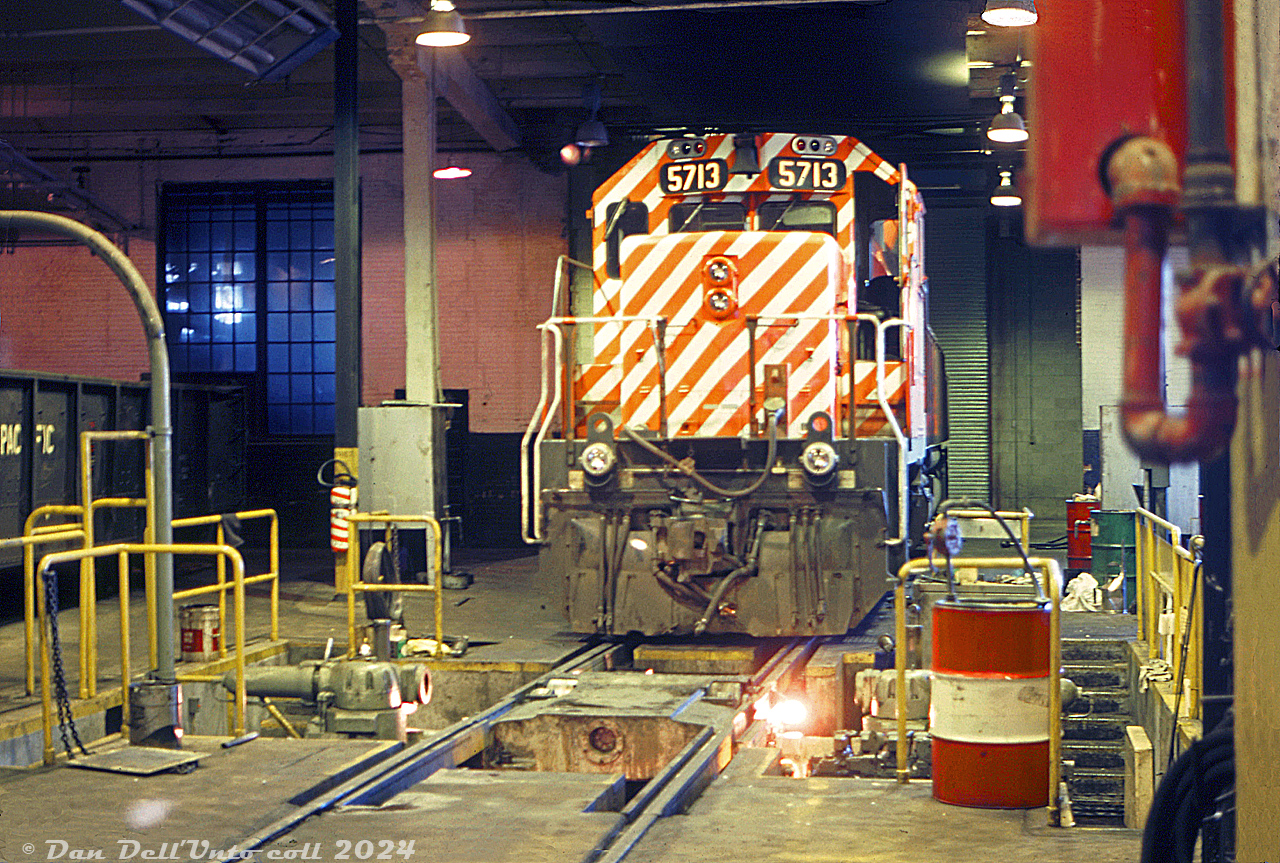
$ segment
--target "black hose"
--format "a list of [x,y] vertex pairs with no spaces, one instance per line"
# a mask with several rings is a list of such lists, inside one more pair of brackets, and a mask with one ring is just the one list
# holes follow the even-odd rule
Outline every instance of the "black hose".
[[700,474],[691,466],[683,464],[668,453],[638,435],[628,427],[622,426],[621,431],[625,436],[649,452],[691,478],[705,489],[718,496],[729,498],[740,498],[748,496],[760,488],[768,476],[776,455],[777,445],[777,427],[782,410],[770,414],[768,451],[764,468],[759,476],[751,484],[744,488],[731,490],[718,487]]
[[718,614],[719,603],[730,586],[740,578],[753,576],[758,572],[759,560],[766,517],[762,514],[757,521],[755,536],[750,554],[751,560],[744,565],[730,572],[719,581],[713,590],[703,615],[696,623],[694,629],[694,635],[702,634],[709,625],[711,619]]
[[1196,840],[1203,819],[1211,814],[1219,796],[1235,786],[1234,752],[1232,715],[1229,711],[1214,730],[1190,746],[1165,774],[1155,793],[1143,833],[1141,863],[1193,863]]

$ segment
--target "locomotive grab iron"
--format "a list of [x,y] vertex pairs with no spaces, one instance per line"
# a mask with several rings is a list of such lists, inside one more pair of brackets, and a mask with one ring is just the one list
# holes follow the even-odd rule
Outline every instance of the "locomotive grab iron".
[[[569,628],[581,632],[659,634],[737,632],[760,636],[843,633],[872,609],[904,554],[908,527],[927,514],[933,477],[940,477],[945,428],[943,361],[928,326],[928,286],[923,267],[923,201],[903,167],[894,168],[853,137],[779,134],[723,135],[653,141],[595,190],[592,209],[593,259],[591,266],[561,259],[552,312],[542,331],[542,395],[522,442],[522,531],[527,542],[539,545],[542,574],[562,580]],[[570,316],[562,277],[571,267],[591,273],[591,314]]]

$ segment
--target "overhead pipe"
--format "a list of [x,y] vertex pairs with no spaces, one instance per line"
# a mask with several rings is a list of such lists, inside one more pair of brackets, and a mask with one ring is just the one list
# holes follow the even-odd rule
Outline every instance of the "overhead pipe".
[[[152,473],[154,492],[155,544],[166,545],[172,544],[172,485],[171,481],[172,439],[170,395],[170,373],[163,321],[157,304],[141,275],[128,257],[103,234],[66,217],[37,211],[0,211],[0,233],[25,228],[62,235],[84,244],[114,272],[129,293],[136,307],[147,338],[150,365],[152,456]],[[152,671],[156,681],[163,684],[175,684],[175,669],[173,605],[173,563],[172,552],[156,552],[156,595],[157,667]]]

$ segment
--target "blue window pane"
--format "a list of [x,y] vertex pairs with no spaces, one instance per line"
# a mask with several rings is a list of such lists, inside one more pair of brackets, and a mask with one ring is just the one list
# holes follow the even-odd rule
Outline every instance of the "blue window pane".
[[187,370],[193,372],[206,371],[210,371],[210,362],[209,347],[206,345],[191,345],[188,349],[188,359]]
[[267,317],[267,340],[273,342],[283,342],[287,341],[289,337],[288,324],[288,315],[283,313],[270,313]]
[[290,339],[295,342],[311,341],[312,337],[311,313],[307,312],[303,312],[299,313],[295,312],[290,315]]
[[290,278],[297,280],[309,280],[311,277],[311,268],[312,258],[310,253],[302,252],[294,252],[290,254],[289,271]]
[[293,311],[307,311],[311,309],[311,286],[309,282],[303,282],[295,281],[290,284],[290,295],[289,308]]
[[212,324],[210,332],[210,340],[215,343],[231,344],[234,340],[234,327],[235,313],[217,313],[212,316]]
[[294,344],[290,346],[290,370],[294,372],[308,372],[312,371],[312,346],[309,344]]
[[329,312],[325,313],[316,313],[314,316],[314,329],[313,338],[318,341],[334,341],[336,338],[336,317],[334,313]]
[[231,223],[225,222],[215,222],[210,229],[210,240],[211,248],[215,251],[223,251],[231,249],[233,236]]
[[211,370],[218,372],[229,372],[234,371],[234,350],[232,345],[228,344],[216,344],[211,347]]
[[165,243],[167,251],[171,253],[181,253],[186,251],[188,247],[186,232],[186,224],[184,220],[171,213],[168,218],[165,229]]
[[333,342],[327,343],[316,343],[313,347],[313,367],[315,372],[333,372],[336,370],[335,351],[335,346]]
[[308,434],[313,433],[312,410],[310,405],[304,406],[293,406],[290,410],[290,431],[295,434]]
[[188,247],[193,251],[208,251],[210,247],[209,244],[209,224],[200,222],[193,222],[188,225]]
[[317,223],[326,221],[332,223],[334,219],[334,208],[331,199],[318,201],[313,208],[313,218]]
[[313,282],[313,308],[317,311],[332,311],[336,308],[334,283],[325,281]]
[[237,304],[237,310],[249,312],[256,310],[256,287],[252,284],[237,284],[236,300]]
[[170,341],[168,346],[171,368],[173,372],[184,372],[188,370],[188,352],[186,346],[177,344],[176,342]]
[[167,288],[165,295],[165,310],[171,320],[174,313],[184,313],[190,310],[190,306],[186,286],[174,285]]
[[331,434],[335,432],[334,407],[332,404],[317,404],[314,409],[315,423],[313,431],[318,434]]
[[309,221],[294,221],[290,223],[290,244],[292,249],[307,249],[311,248],[311,227]]
[[211,259],[211,267],[210,272],[212,281],[219,282],[228,282],[232,280],[233,266],[233,261],[232,256],[228,253],[215,253]]
[[[235,226],[235,249],[248,250],[255,248],[256,244],[256,224],[252,221],[239,221]],[[252,219],[251,213],[249,218]]]
[[335,379],[333,374],[318,374],[314,376],[314,399],[316,403],[327,403],[332,404],[335,400]]
[[269,343],[267,347],[267,371],[272,373],[279,372],[283,373],[289,371],[289,346],[286,344],[275,344]]
[[247,372],[251,373],[257,371],[257,349],[255,344],[237,344],[235,347],[235,371],[240,372]]
[[193,253],[188,256],[184,277],[186,282],[208,282],[210,278],[210,265],[208,253]]
[[234,340],[238,343],[252,343],[256,341],[256,315],[252,313],[241,313],[234,326],[235,330]]
[[289,285],[287,282],[279,281],[277,282],[268,282],[267,287],[267,309],[270,311],[286,311],[289,307]]
[[286,434],[290,432],[289,421],[289,409],[287,405],[271,405],[268,411],[268,432],[272,434]]
[[335,278],[335,258],[333,252],[317,252],[314,256],[313,278],[319,280],[331,280]]
[[241,252],[234,256],[232,275],[238,281],[253,281],[256,277],[256,255],[252,252]]
[[187,275],[187,260],[186,255],[169,253],[166,258],[164,266],[164,281],[166,285],[185,282]]
[[305,403],[310,404],[313,400],[313,393],[312,376],[308,374],[291,374],[290,379],[290,401],[296,403]]
[[267,255],[266,263],[268,280],[286,281],[288,277],[289,266],[288,261],[288,252],[282,252],[270,251]]
[[288,248],[288,232],[287,223],[282,221],[270,221],[267,223],[266,238],[266,248],[270,251],[284,250]]
[[331,215],[328,220],[320,221],[315,222],[313,227],[314,245],[315,249],[330,250],[335,248],[334,239],[334,227]]
[[267,376],[267,400],[269,404],[274,404],[287,403],[289,400],[289,377],[285,374],[271,374]]
[[205,314],[194,314],[189,316],[188,324],[179,334],[180,341],[195,343],[208,343],[210,339],[210,333],[211,329],[209,315]]

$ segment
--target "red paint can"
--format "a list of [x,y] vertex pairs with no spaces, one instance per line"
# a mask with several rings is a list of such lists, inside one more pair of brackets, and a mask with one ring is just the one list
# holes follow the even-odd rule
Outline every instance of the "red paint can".
[[933,675],[930,723],[932,738],[933,797],[944,803],[981,808],[1026,808],[1047,805],[1049,769],[1048,712],[1050,613],[1039,603],[973,603],[946,600],[933,605]]

